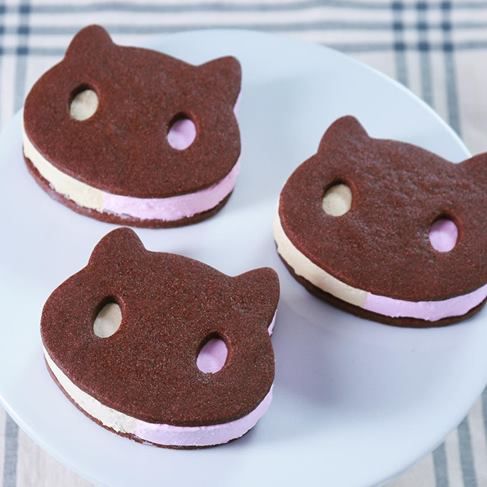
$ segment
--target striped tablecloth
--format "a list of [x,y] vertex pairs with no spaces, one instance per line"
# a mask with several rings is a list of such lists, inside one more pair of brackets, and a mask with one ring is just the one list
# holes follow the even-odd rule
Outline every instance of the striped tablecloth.
[[[161,0],[88,1],[38,0],[8,0],[0,4],[0,122],[4,123],[21,107],[25,93],[38,76],[60,59],[72,35],[86,24],[97,23],[104,25],[119,43],[130,43],[159,34],[193,29],[227,27],[253,29],[289,35],[328,45],[347,53],[375,67],[400,81],[429,103],[461,135],[472,152],[487,151],[487,0],[402,0]],[[485,392],[458,428],[447,437],[446,442],[391,485],[398,487],[442,486],[464,487],[487,486],[487,396]],[[4,412],[0,410],[0,479],[5,487],[64,487],[85,486],[89,484],[64,468],[33,443]]]

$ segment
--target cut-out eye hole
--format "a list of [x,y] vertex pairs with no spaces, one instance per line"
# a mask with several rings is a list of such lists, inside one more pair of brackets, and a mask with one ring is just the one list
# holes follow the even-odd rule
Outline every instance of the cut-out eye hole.
[[454,221],[446,217],[439,217],[432,225],[429,232],[429,239],[433,248],[439,252],[449,252],[455,247],[458,237],[458,228]]
[[94,90],[86,86],[82,86],[75,91],[72,99],[71,100],[69,109],[71,118],[78,121],[85,121],[94,115],[98,108],[99,101],[98,96]]
[[103,306],[96,317],[93,326],[93,330],[95,335],[100,338],[107,338],[111,336],[119,329],[122,319],[122,315],[120,306],[117,303],[110,301]]
[[179,114],[173,118],[169,126],[167,137],[168,142],[171,147],[176,150],[184,150],[191,146],[196,137],[196,126],[192,120],[185,114]]
[[325,213],[331,216],[337,217],[342,216],[348,212],[351,208],[352,202],[352,193],[350,187],[343,183],[339,183],[331,186],[325,193],[322,202],[322,207]]
[[205,373],[215,373],[221,370],[225,364],[228,354],[228,349],[226,343],[219,336],[212,336],[209,340],[208,338],[199,352],[196,363],[199,370]]

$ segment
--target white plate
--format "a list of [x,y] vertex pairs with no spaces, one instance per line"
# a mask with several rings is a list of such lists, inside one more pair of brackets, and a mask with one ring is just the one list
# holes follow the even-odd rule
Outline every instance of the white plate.
[[205,31],[162,37],[155,47],[196,64],[226,54],[236,55],[243,64],[244,84],[240,115],[243,142],[242,172],[230,203],[215,217],[199,225],[169,230],[137,230],[149,249],[176,252],[199,259],[232,276],[258,266],[272,266],[280,273],[282,292],[274,341],[277,364],[275,399],[269,412],[250,435],[229,445],[213,449],[178,451],[148,447],[119,437],[95,425],[69,403],[48,376],[41,354],[39,319],[43,303],[54,288],[84,265],[95,243],[113,227],[76,214],[50,199],[27,174],[21,155],[20,116],[6,127],[0,141],[2,232],[0,251],[2,317],[0,327],[0,396],[15,420],[47,451],[84,476],[100,483],[116,486],[152,485],[205,486],[303,485],[350,486],[372,485],[397,474],[439,443],[446,433],[458,424],[487,382],[487,327],[485,311],[465,324],[442,329],[426,330],[398,329],[355,318],[312,297],[292,279],[277,257],[270,229],[279,191],[291,171],[315,151],[322,133],[332,121],[343,114],[356,114],[373,136],[396,138],[421,145],[457,162],[469,154],[459,139],[426,105],[393,81],[332,50],[279,37],[241,31]]

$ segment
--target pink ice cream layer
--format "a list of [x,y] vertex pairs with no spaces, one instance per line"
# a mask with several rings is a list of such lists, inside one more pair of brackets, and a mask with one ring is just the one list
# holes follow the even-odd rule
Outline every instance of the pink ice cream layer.
[[163,198],[140,198],[117,195],[109,193],[103,193],[103,211],[124,215],[141,219],[156,219],[166,221],[174,221],[185,218],[191,217],[199,213],[211,210],[216,206],[227,196],[231,193],[235,186],[240,168],[240,161],[237,162],[228,175],[211,187],[199,191],[178,196]]
[[272,401],[272,387],[269,392],[257,407],[247,415],[237,420],[223,424],[207,426],[187,427],[172,426],[165,424],[154,424],[141,421],[137,421],[135,429],[135,435],[142,440],[156,444],[170,446],[195,447],[208,446],[227,443],[232,440],[241,437],[252,428],[267,411]]
[[430,242],[433,248],[439,252],[449,252],[455,247],[458,237],[458,229],[456,225],[452,220],[445,218],[441,218],[434,222],[430,229],[429,236]]
[[387,316],[395,318],[401,317],[421,319],[429,321],[437,321],[444,318],[464,315],[472,309],[483,302],[487,296],[487,284],[468,294],[440,301],[424,301],[416,302],[406,301],[368,293],[364,307],[364,309]]

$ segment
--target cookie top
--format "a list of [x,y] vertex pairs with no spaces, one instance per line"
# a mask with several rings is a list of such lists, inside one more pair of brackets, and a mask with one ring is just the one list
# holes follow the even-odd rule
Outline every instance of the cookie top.
[[[72,41],[63,60],[43,75],[35,84],[26,99],[24,110],[24,129],[29,139],[40,153],[59,170],[91,186],[110,193],[143,198],[160,198],[193,192],[209,187],[224,178],[231,170],[240,155],[240,138],[238,124],[233,110],[241,87],[241,70],[239,62],[233,57],[220,58],[199,66],[194,66],[158,52],[139,48],[119,46],[113,43],[106,31],[98,26],[89,26],[80,31]],[[196,139],[186,150],[177,150],[168,143],[167,134],[174,121],[189,117],[196,126]],[[88,91],[85,101],[90,102],[90,93],[95,92],[98,102],[95,114],[84,120],[73,119],[70,113],[70,105],[77,94]]]
[[[321,268],[352,287],[365,290],[377,295],[410,301],[440,300],[468,293],[482,287],[487,281],[487,154],[477,156],[458,164],[453,164],[432,153],[413,145],[396,141],[370,138],[357,120],[349,116],[338,120],[325,132],[317,153],[297,168],[288,180],[280,195],[279,216],[283,229],[295,247]],[[454,222],[458,229],[458,239],[454,248],[448,252],[438,252],[430,244],[429,233],[432,223],[445,216]],[[323,197],[329,188],[340,183],[350,187],[352,195],[351,209],[341,216],[328,215],[323,208]]]
[[[133,231],[124,228],[112,231],[97,245],[86,267],[59,286],[49,297],[42,314],[41,331],[44,347],[57,366],[81,389],[107,406],[143,421],[181,426],[198,426],[224,423],[241,418],[256,408],[270,390],[274,377],[274,355],[267,328],[273,319],[279,299],[279,285],[277,274],[269,268],[257,269],[235,277],[229,277],[202,263],[179,255],[147,251]],[[203,373],[197,366],[197,355],[206,342],[216,336],[223,339],[228,349],[228,356],[222,369],[215,373]],[[95,335],[93,327],[97,314],[108,301],[115,301],[121,307],[122,319],[119,330],[107,339]]]

